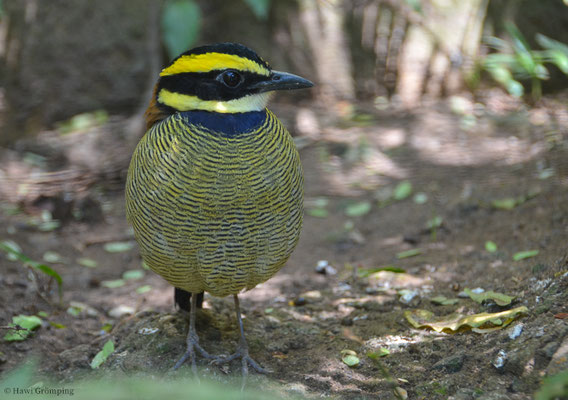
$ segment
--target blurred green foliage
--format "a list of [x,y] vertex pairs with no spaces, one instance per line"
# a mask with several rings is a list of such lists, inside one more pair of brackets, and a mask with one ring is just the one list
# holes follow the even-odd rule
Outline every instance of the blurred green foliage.
[[564,399],[568,397],[568,370],[563,370],[565,371],[560,372],[555,375],[546,377],[543,382],[541,387],[535,395],[535,400],[545,400]]
[[[89,380],[76,380],[71,383],[62,384],[38,379],[37,374],[37,363],[32,361],[25,364],[19,368],[5,374],[0,382],[0,398],[16,399],[21,400],[47,398],[70,398],[78,400],[104,399],[113,400],[119,400],[135,399],[140,400],[162,398],[170,399],[219,400],[247,399],[252,400],[274,400],[284,398],[268,389],[261,392],[248,388],[241,392],[238,388],[209,381],[198,382],[186,377],[162,379],[158,378],[133,378],[124,376],[115,379],[105,378],[93,378]],[[22,390],[19,394],[7,394],[15,388]],[[66,390],[65,396],[56,394],[56,390]],[[296,395],[285,396],[290,399],[298,398]]]
[[20,261],[24,265],[31,268],[41,272],[46,275],[52,278],[57,282],[59,298],[60,302],[62,301],[63,291],[62,293],[63,285],[63,280],[59,274],[55,270],[48,266],[37,262],[32,260],[19,251],[20,250],[18,246],[14,246],[14,242],[8,241],[0,242],[0,250],[2,250],[8,254],[11,260],[16,261]]
[[486,38],[486,43],[497,52],[486,56],[482,62],[482,68],[489,72],[493,79],[505,87],[509,94],[521,98],[524,94],[524,86],[518,81],[530,80],[531,94],[533,100],[538,101],[542,95],[541,81],[549,79],[549,72],[545,64],[553,64],[564,73],[568,75],[568,46],[538,33],[535,39],[544,50],[536,50],[532,49],[523,35],[513,23],[507,23],[506,29],[510,37],[510,41],[493,36]]
[[[193,0],[168,0],[163,9],[161,17],[161,22],[162,40],[166,48],[169,58],[173,59],[193,46],[197,40],[200,32],[202,20],[202,13],[198,4]],[[267,20],[271,4],[271,0],[243,0],[255,16],[260,20]]]
[[162,30],[162,38],[168,54],[171,59],[186,51],[195,43],[200,29],[201,21],[201,11],[198,5],[192,0],[170,0],[165,5],[162,14],[161,24]]
[[271,0],[243,0],[249,7],[256,17],[261,20],[267,20],[269,11],[270,8]]

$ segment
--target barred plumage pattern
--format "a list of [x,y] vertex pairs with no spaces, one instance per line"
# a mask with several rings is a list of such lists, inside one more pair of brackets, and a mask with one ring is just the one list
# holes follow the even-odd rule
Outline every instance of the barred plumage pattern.
[[286,262],[298,241],[303,215],[303,176],[299,156],[291,137],[277,118],[270,111],[265,110],[266,115],[259,125],[247,131],[229,135],[191,122],[190,113],[177,113],[154,125],[141,140],[134,153],[128,173],[126,192],[126,208],[128,220],[133,226],[143,259],[150,268],[176,287],[192,292],[206,291],[215,296],[224,296],[237,293],[244,288],[250,289],[274,275]]

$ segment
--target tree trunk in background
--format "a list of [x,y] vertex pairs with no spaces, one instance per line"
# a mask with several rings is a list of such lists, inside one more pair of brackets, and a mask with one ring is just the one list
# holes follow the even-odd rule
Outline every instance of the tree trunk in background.
[[[55,1],[23,0],[3,2],[4,13],[1,22],[6,32],[4,43],[0,44],[2,63],[2,85],[5,89],[6,125],[3,132],[14,132],[18,136],[50,126],[55,122],[82,112],[104,109],[111,113],[133,113],[142,102],[150,75],[152,54],[149,54],[148,41],[149,9],[151,0],[128,0],[117,2],[97,2],[86,0],[59,0]],[[7,141],[6,133],[0,140]]]
[[319,96],[324,103],[331,105],[343,100],[352,101],[355,97],[355,91],[350,50],[348,46],[344,29],[344,11],[342,7],[342,0],[329,0],[325,1],[309,0],[300,0],[300,8],[301,18],[309,43],[312,53],[317,76]]

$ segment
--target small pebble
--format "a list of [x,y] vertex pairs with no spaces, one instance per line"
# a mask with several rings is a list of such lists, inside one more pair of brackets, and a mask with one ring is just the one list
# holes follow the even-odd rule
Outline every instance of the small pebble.
[[504,350],[500,350],[497,356],[493,362],[492,363],[492,364],[496,369],[501,370],[504,366],[507,359],[507,354]]
[[307,298],[311,300],[318,300],[322,298],[322,296],[321,292],[317,290],[312,290],[314,291],[310,291],[303,293],[301,297],[303,297]]
[[114,308],[109,311],[108,314],[110,317],[118,319],[119,318],[126,315],[132,315],[134,312],[134,308],[129,306],[124,305],[120,305],[120,306]]
[[320,274],[327,275],[335,275],[337,274],[337,270],[333,267],[331,266],[327,260],[319,260],[316,266],[315,271]]
[[418,291],[414,290],[413,290],[404,289],[399,291],[399,295],[400,295],[399,301],[405,304],[409,304],[418,294]]
[[330,263],[326,260],[319,260],[317,263],[316,268],[316,272],[324,274],[325,273],[325,269],[329,264]]
[[159,328],[142,328],[137,332],[140,334],[144,335],[148,335],[153,334],[159,331]]
[[340,294],[347,291],[351,290],[351,285],[343,282],[337,286],[333,288],[334,295],[335,294]]
[[519,323],[512,328],[509,333],[509,337],[512,341],[513,340],[519,337],[521,334],[523,330],[524,325],[520,323]]
[[287,300],[286,299],[284,296],[279,296],[275,297],[272,301],[274,303],[286,303]]

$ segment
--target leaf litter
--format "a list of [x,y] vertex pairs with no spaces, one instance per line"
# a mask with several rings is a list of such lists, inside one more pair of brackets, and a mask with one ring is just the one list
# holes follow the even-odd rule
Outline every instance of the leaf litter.
[[528,307],[521,306],[513,309],[495,313],[489,313],[485,312],[471,315],[464,315],[460,313],[454,313],[442,316],[437,316],[431,311],[420,309],[405,311],[404,316],[411,325],[416,328],[429,328],[439,332],[453,333],[463,328],[471,329],[478,333],[482,333],[504,328],[517,318],[528,313]]

